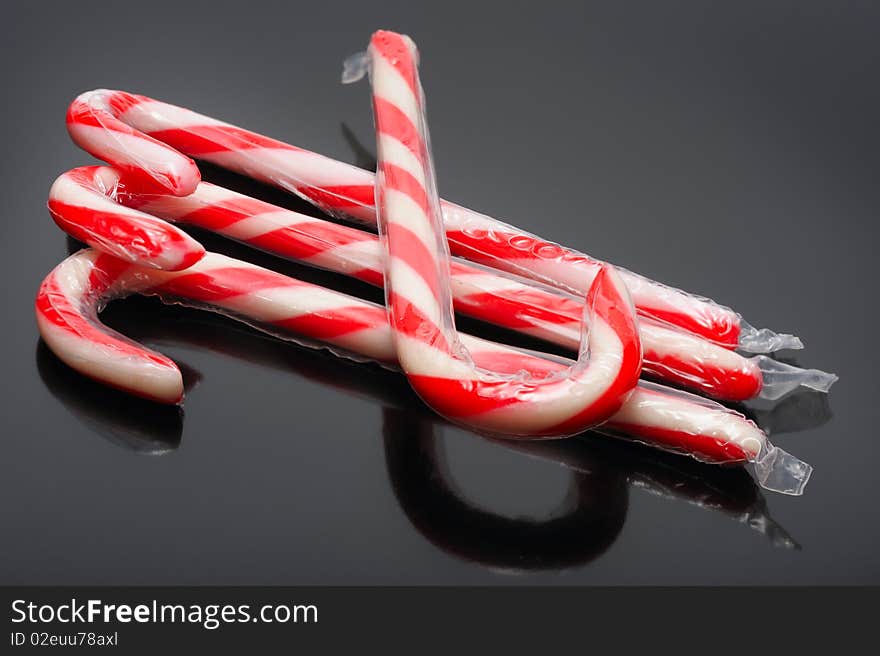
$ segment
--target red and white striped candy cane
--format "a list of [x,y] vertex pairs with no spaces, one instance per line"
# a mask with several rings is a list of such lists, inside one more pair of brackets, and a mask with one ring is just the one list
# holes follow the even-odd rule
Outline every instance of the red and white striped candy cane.
[[[190,194],[199,180],[198,168],[181,152],[291,191],[333,214],[375,224],[374,177],[370,172],[167,103],[120,91],[100,89],[82,94],[71,104],[66,121],[73,140],[87,151],[129,173],[138,187],[148,178],[150,186],[178,195]],[[474,211],[442,201],[447,237],[453,253],[486,265],[547,283],[583,297],[596,275],[602,263],[576,251],[559,246]],[[737,345],[755,352],[801,347],[798,339],[750,327],[734,312],[710,301],[652,281],[619,268],[640,314],[689,331],[731,348]]]
[[[211,252],[186,271],[164,271],[132,265],[88,248],[67,258],[46,277],[36,297],[36,318],[42,337],[57,356],[80,373],[123,391],[164,403],[180,403],[184,390],[179,369],[169,358],[136,343],[101,324],[98,311],[113,299],[137,293],[158,296],[166,302],[183,303],[225,314],[280,337],[322,345],[392,367],[396,359],[390,327],[383,307]],[[763,432],[742,416],[716,403],[641,382],[620,410],[601,428],[653,446],[681,452],[708,462],[783,461],[793,468],[788,456],[770,446]],[[554,360],[463,334],[461,338],[478,365],[512,374],[523,370],[538,378],[562,371],[570,362]],[[802,471],[803,484],[809,470]]]
[[[61,229],[99,249],[139,264],[152,265],[156,256],[143,257],[142,241],[131,241],[128,236],[149,220],[153,244],[174,244],[175,229],[168,225],[169,237],[162,237],[162,223],[154,220],[158,217],[208,230],[265,251],[353,277],[373,285],[383,284],[383,254],[378,238],[371,233],[293,212],[209,183],[200,182],[193,193],[185,197],[130,192],[113,168],[92,166],[79,168],[61,175],[50,191],[49,209]],[[739,401],[761,394],[771,399],[802,384],[824,390],[834,379],[824,373],[766,361],[762,356],[749,359],[706,340],[643,318],[638,325],[643,346],[644,371],[666,382],[681,385],[717,399]],[[453,260],[450,269],[454,305],[457,312],[571,349],[578,349],[584,301],[556,290],[503,273]],[[768,369],[766,388],[762,371]]]
[[595,278],[586,302],[592,315],[576,364],[563,375],[533,380],[478,368],[459,342],[454,322],[447,249],[429,147],[423,95],[417,71],[415,46],[408,37],[389,32],[374,33],[369,48],[377,145],[377,193],[379,224],[386,250],[385,295],[399,363],[414,389],[429,406],[448,418],[485,430],[507,434],[554,436],[574,434],[602,422],[618,410],[635,385],[641,371],[641,348],[634,310],[623,282],[611,267],[605,267]]

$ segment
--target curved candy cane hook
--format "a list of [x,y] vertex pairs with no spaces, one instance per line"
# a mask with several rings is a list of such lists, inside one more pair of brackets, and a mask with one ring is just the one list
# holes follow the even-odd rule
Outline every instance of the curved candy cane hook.
[[75,238],[97,249],[133,263],[165,270],[179,270],[187,268],[203,257],[206,251],[201,244],[186,233],[165,221],[140,211],[123,206],[113,200],[124,196],[126,187],[118,171],[104,167],[82,167],[65,173],[54,182],[49,193],[48,208],[53,219],[60,228]]
[[[83,93],[73,101],[68,110],[66,120],[69,134],[75,143],[94,156],[111,164],[140,189],[179,196],[184,196],[193,192],[201,179],[200,172],[194,161],[180,152],[128,125],[118,118],[137,103],[138,97],[103,89]],[[149,120],[148,114],[144,119]]]

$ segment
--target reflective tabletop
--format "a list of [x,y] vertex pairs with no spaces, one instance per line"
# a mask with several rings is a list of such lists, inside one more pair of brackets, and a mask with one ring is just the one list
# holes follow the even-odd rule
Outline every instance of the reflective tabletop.
[[[208,14],[178,4],[136,18],[11,2],[2,42],[3,214],[3,473],[0,490],[4,546],[0,584],[570,584],[880,583],[877,477],[876,228],[880,47],[880,11],[814,3],[787,10],[752,1],[710,10],[699,2],[612,10],[548,5],[523,10],[447,2],[430,9],[407,3],[287,6],[272,9],[240,4]],[[440,189],[445,197],[659,280],[733,306],[754,324],[800,335],[807,349],[776,354],[781,360],[840,374],[830,396],[802,389],[774,403],[752,402],[736,407],[816,470],[803,498],[762,492],[745,469],[712,467],[591,432],[568,440],[528,443],[486,439],[451,425],[425,407],[398,373],[273,339],[224,317],[142,298],[113,302],[101,316],[109,326],[172,357],[182,368],[188,395],[180,409],[137,400],[84,379],[58,360],[38,338],[32,301],[43,275],[80,246],[57,230],[44,206],[51,181],[67,169],[95,161],[71,143],[63,126],[66,106],[81,91],[102,86],[147,94],[367,168],[373,165],[374,144],[367,87],[339,85],[340,62],[381,26],[409,32],[420,45]],[[380,302],[375,290],[193,230],[207,248]],[[305,213],[318,213],[298,199],[205,164],[203,178]],[[461,325],[481,335],[504,337],[486,326],[464,321]]]

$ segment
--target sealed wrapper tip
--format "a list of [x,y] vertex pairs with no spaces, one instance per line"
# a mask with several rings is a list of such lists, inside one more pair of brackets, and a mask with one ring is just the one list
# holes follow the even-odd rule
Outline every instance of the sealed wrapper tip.
[[343,70],[341,76],[341,81],[344,85],[358,82],[368,74],[369,66],[369,57],[366,51],[359,51],[346,58],[343,62]]
[[794,496],[802,495],[813,471],[811,466],[779,448],[771,445],[768,441],[754,462],[755,476],[759,484],[765,489],[783,494]]
[[804,387],[818,392],[829,393],[831,386],[839,379],[836,374],[830,373],[815,369],[805,369],[772,359],[766,356],[757,356],[753,359],[758,363],[762,373],[763,382],[760,397],[772,401],[780,399],[800,387]]
[[740,333],[737,347],[746,352],[758,354],[775,352],[781,350],[802,350],[804,346],[800,338],[794,335],[777,333],[767,328],[757,329],[740,319]]

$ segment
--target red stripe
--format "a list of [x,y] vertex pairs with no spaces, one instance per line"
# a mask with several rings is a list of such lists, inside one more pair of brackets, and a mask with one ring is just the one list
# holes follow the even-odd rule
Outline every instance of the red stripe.
[[446,234],[454,253],[475,261],[495,265],[499,267],[513,268],[517,258],[557,259],[565,253],[558,245],[518,233],[505,232],[494,229],[490,230],[480,229],[464,231],[448,228]]
[[425,157],[421,136],[409,117],[396,105],[374,94],[373,101],[377,127],[377,131],[390,136],[399,141],[424,165]]
[[375,201],[373,185],[331,185],[320,187],[304,185],[296,187],[296,192],[304,197],[319,208],[331,213],[335,210],[342,211],[353,208],[369,208],[374,215],[375,210],[374,205]]
[[349,272],[350,275],[355,278],[377,287],[382,287],[384,284],[384,275],[382,271],[374,269],[365,268]]
[[[413,374],[407,374],[408,379],[416,392],[434,410],[443,416],[462,419],[479,415],[518,403],[522,403],[521,397],[511,395],[510,381],[469,381]],[[525,389],[522,394],[528,394]]]
[[309,314],[271,322],[277,326],[295,332],[296,334],[322,341],[331,340],[363,330],[382,326],[386,321],[384,309],[368,306],[349,306]]
[[278,207],[256,199],[242,196],[238,196],[226,200],[209,204],[192,211],[181,214],[174,212],[174,200],[168,205],[169,212],[160,204],[158,214],[185,223],[209,230],[220,231],[241,220],[259,214],[280,211]]
[[404,38],[399,34],[387,31],[376,31],[371,38],[371,46],[387,60],[390,65],[398,71],[416,97],[418,97],[418,90],[417,77],[413,53],[410,46]]
[[152,293],[183,297],[207,303],[218,302],[235,297],[272,288],[290,288],[306,286],[306,283],[266,270],[247,267],[228,266],[204,272],[184,273],[151,289]]
[[235,126],[217,125],[196,125],[183,128],[172,128],[148,132],[150,136],[171,146],[193,157],[203,157],[208,155],[230,151],[264,148],[292,151],[299,151],[300,149],[285,143]]
[[429,204],[426,191],[422,183],[411,174],[407,170],[384,160],[381,164],[381,169],[384,177],[383,184],[384,190],[393,189],[408,196],[424,211],[426,215],[430,216]]
[[660,446],[672,450],[685,453],[703,460],[715,463],[734,463],[748,461],[747,453],[739,446],[734,443],[712,436],[701,434],[692,434],[684,431],[634,424],[609,421],[604,427],[617,430],[640,439],[644,438],[656,446]]
[[127,271],[131,265],[109,254],[101,253],[94,259],[88,283],[88,287],[92,294],[101,295],[105,293],[115,281]]
[[406,298],[392,291],[388,295],[388,301],[391,308],[392,326],[395,331],[429,345],[446,353],[450,353],[450,346],[439,327]]
[[299,224],[295,226],[279,228],[270,232],[245,240],[250,244],[260,249],[278,254],[290,258],[304,260],[332,250],[337,247],[372,239],[371,235],[328,223],[315,221],[305,224]]
[[438,276],[436,256],[414,232],[404,226],[392,222],[387,225],[388,249],[390,254],[395,258],[403,261],[423,280],[432,293],[435,302],[440,300],[440,283]]
[[122,91],[112,91],[106,98],[106,100],[109,110],[114,116],[118,118],[135,106],[142,103],[151,100],[144,96],[132,94]]
[[[161,254],[169,242],[182,245],[186,242],[171,226],[163,221],[146,217],[138,217],[134,220],[126,214],[69,204],[55,199],[49,199],[48,208],[53,218],[64,231],[78,239],[103,250],[102,245],[109,239],[118,245],[121,249],[143,258],[152,259]],[[148,223],[149,228],[142,227]]]
[[644,357],[645,371],[661,378],[665,381],[697,389],[717,399],[729,401],[744,401],[755,397],[760,393],[763,382],[760,370],[746,359],[743,368],[727,368],[717,366],[708,360],[699,361],[681,358],[673,354],[668,354],[652,350],[646,352]]
[[685,310],[652,307],[644,304],[639,306],[639,310],[646,316],[690,332],[714,342],[721,346],[731,349],[735,348],[738,344],[740,329],[738,322],[732,321],[730,316],[707,316],[702,312],[689,312]]
[[538,434],[549,435],[564,435],[583,430],[588,426],[594,426],[604,421],[619,411],[638,382],[640,373],[640,366],[631,358],[639,356],[625,349],[624,356],[617,376],[612,383],[594,402],[580,412],[566,420],[550,427]]

